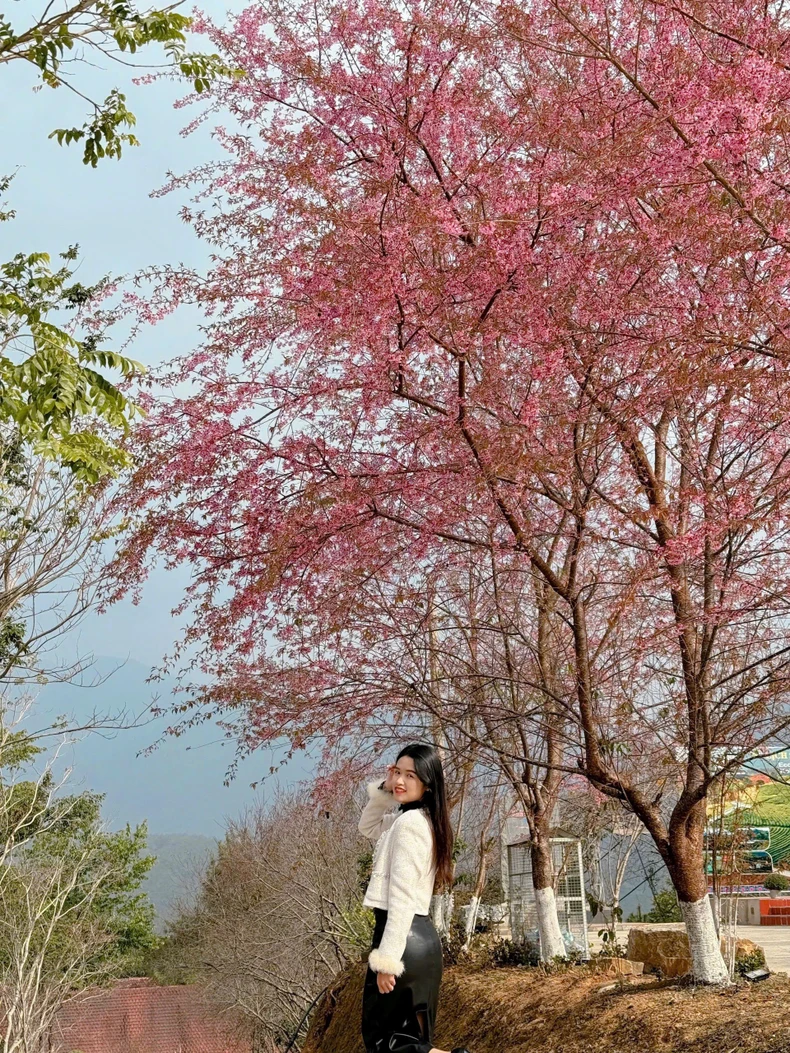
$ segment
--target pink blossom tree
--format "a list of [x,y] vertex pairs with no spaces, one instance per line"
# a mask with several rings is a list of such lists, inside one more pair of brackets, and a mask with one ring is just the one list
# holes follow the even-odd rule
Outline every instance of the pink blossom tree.
[[[216,249],[208,276],[165,275],[160,302],[193,297],[214,314],[203,343],[158,379],[193,386],[150,405],[151,415],[136,433],[141,459],[128,496],[139,513],[135,536],[118,555],[119,591],[138,587],[152,558],[193,564],[195,580],[184,602],[195,614],[184,641],[207,683],[187,697],[202,715],[240,711],[245,745],[286,732],[296,745],[365,716],[365,698],[320,709],[323,639],[300,628],[320,608],[322,633],[338,631],[350,593],[384,569],[439,557],[460,546],[520,559],[548,596],[573,685],[557,697],[581,732],[577,766],[600,792],[623,802],[646,826],[671,874],[686,921],[697,980],[724,983],[727,974],[715,934],[701,859],[706,793],[719,774],[780,737],[788,723],[788,386],[787,365],[790,46],[781,11],[732,0],[664,5],[537,2],[526,8],[487,0],[462,8],[445,0],[343,3],[268,0],[245,11],[224,31],[202,24],[244,78],[216,88],[216,106],[230,111],[238,130],[224,133],[227,161],[173,182],[203,187],[185,217]],[[262,688],[287,657],[303,656],[303,686],[274,697]],[[648,791],[634,773],[648,747],[667,775]]]
[[[356,573],[348,584],[340,569],[324,604],[320,598],[299,612],[299,646],[294,646],[288,624],[282,625],[280,662],[268,662],[266,676],[251,702],[255,713],[241,716],[244,732],[266,734],[270,715],[279,698],[299,698],[302,721],[308,710],[334,730],[330,737],[343,755],[360,734],[369,744],[386,742],[388,735],[432,734],[437,742],[446,737],[453,744],[447,755],[452,765],[470,763],[472,777],[493,770],[525,817],[530,833],[532,874],[542,957],[548,961],[567,955],[555,901],[551,843],[562,781],[578,751],[577,728],[563,699],[572,693],[572,680],[562,683],[567,662],[555,634],[555,596],[516,559],[497,560],[492,553],[456,547],[437,564],[390,565],[363,579]],[[357,736],[349,735],[348,713],[354,711]]]

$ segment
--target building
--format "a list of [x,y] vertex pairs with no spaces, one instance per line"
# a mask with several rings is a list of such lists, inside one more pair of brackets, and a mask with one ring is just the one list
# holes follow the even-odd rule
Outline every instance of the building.
[[121,981],[112,988],[85,991],[72,999],[60,1010],[50,1035],[50,1053],[183,1053],[252,1053],[252,1042],[235,1033],[208,1011],[201,988],[195,985],[161,986],[146,978],[134,978]]

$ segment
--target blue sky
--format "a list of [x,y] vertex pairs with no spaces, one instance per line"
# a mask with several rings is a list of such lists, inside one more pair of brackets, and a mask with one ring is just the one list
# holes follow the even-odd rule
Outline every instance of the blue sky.
[[[104,60],[104,66],[79,70],[79,89],[101,100],[114,85],[127,92],[128,105],[137,116],[140,147],[127,149],[120,161],[102,162],[95,170],[82,165],[79,147],[60,147],[47,136],[53,128],[83,124],[84,104],[65,89],[38,89],[34,72],[20,63],[2,67],[3,103],[1,117],[3,161],[0,174],[17,172],[6,203],[18,213],[15,221],[0,225],[0,259],[6,260],[19,251],[49,251],[53,256],[75,242],[81,246],[80,280],[87,284],[106,274],[124,275],[151,264],[180,262],[199,267],[207,262],[207,250],[178,216],[179,196],[152,198],[150,193],[165,182],[168,169],[179,173],[219,155],[207,125],[185,139],[180,133],[192,112],[172,108],[184,90],[165,80],[143,88],[131,85],[131,72]],[[146,743],[139,734],[117,737],[109,748],[96,738],[78,749],[72,760],[94,789],[107,791],[108,816],[114,824],[149,817],[153,830],[216,833],[226,815],[236,813],[253,797],[246,785],[269,769],[272,753],[247,763],[236,785],[225,789],[221,782],[232,752],[214,729],[205,727],[170,743],[152,759],[137,756]],[[149,579],[142,604],[120,603],[103,616],[89,615],[65,645],[75,653],[115,656],[130,661],[126,676],[122,669],[99,688],[67,695],[77,711],[111,705],[114,697],[129,702],[128,682],[133,679],[141,708],[147,703],[144,673],[168,651],[180,628],[169,615],[186,582],[186,572],[158,572]],[[143,335],[129,353],[149,365],[169,359],[193,345],[198,338],[198,315],[183,311]],[[243,4],[208,0],[201,7],[221,21],[228,8],[240,9]],[[130,779],[138,785],[137,793],[128,793]],[[207,42],[198,37],[193,46],[205,47]],[[291,777],[304,774],[302,765]]]
[[[93,169],[82,164],[79,146],[61,147],[47,137],[52,128],[82,124],[86,104],[65,89],[37,89],[36,73],[21,62],[3,67],[2,147],[3,159],[0,174],[16,173],[7,200],[17,219],[0,227],[0,251],[4,260],[18,251],[49,251],[53,256],[75,242],[81,249],[80,279],[88,284],[104,274],[124,275],[151,264],[181,262],[201,267],[207,260],[206,249],[177,215],[181,200],[175,195],[152,199],[151,192],[164,184],[168,170],[180,172],[219,155],[207,125],[186,139],[180,133],[192,113],[172,106],[185,91],[167,80],[140,87],[131,84],[132,72],[102,59],[104,68],[82,67],[75,81],[83,92],[101,100],[112,86],[120,86],[138,120],[139,147],[127,149],[120,161],[108,160]],[[80,626],[79,647],[99,653],[126,656],[148,665],[155,663],[178,631],[169,614],[183,587],[184,575],[159,573],[153,577],[141,607],[121,604],[104,617],[91,616]],[[198,341],[198,314],[183,311],[142,335],[129,352],[147,365],[170,359]],[[208,0],[202,7],[221,20],[229,7],[242,7],[219,0]],[[197,36],[193,47],[207,46],[208,42]]]

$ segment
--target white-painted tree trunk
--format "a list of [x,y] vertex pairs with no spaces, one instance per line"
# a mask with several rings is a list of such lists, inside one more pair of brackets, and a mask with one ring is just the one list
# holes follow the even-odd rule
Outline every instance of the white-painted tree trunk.
[[450,925],[452,917],[454,897],[451,893],[445,892],[434,895],[431,900],[430,913],[434,926],[440,935],[446,937],[449,933]]
[[463,949],[465,951],[469,950],[477,921],[479,911],[480,897],[474,894],[471,898],[466,919],[465,932],[465,937]]
[[430,912],[431,918],[435,928],[440,935],[444,935],[446,932],[444,918],[444,898],[442,894],[436,894],[431,898]]
[[566,947],[559,924],[555,896],[553,888],[549,887],[535,890],[538,927],[540,942],[541,958],[545,963],[557,957],[563,958],[567,957]]
[[689,941],[693,979],[700,983],[715,985],[729,984],[729,973],[721,951],[709,898],[705,897],[693,903],[680,901],[680,907]]

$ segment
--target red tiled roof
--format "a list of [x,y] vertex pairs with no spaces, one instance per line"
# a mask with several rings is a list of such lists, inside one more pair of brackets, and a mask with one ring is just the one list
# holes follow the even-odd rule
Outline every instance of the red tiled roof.
[[251,1053],[251,1042],[242,1042],[223,1029],[222,1022],[208,1012],[199,986],[158,986],[145,977],[120,981],[113,989],[86,992],[73,999],[61,1009],[52,1030],[50,1053],[211,1053]]

